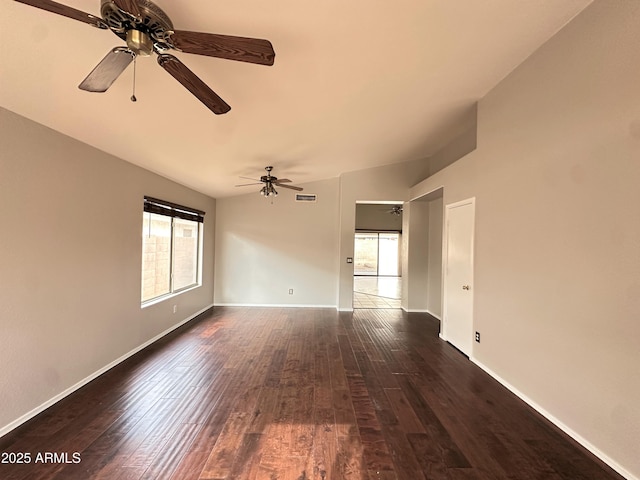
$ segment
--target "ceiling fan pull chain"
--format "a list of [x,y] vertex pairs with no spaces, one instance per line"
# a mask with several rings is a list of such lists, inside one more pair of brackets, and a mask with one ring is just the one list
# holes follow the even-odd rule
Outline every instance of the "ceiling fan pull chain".
[[137,101],[137,99],[135,95],[136,75],[136,69],[137,59],[137,55],[134,55],[134,61],[133,80],[133,90],[131,98],[132,103]]

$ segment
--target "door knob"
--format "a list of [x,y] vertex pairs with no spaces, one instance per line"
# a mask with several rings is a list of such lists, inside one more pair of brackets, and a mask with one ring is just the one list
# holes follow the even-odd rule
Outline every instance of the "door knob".
[[468,285],[463,285],[462,288],[464,290],[470,290],[470,286]]

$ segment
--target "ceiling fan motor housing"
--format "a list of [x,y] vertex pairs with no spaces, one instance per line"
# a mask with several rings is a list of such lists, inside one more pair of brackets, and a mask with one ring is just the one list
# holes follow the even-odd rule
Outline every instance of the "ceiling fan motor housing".
[[140,30],[132,29],[127,31],[126,36],[126,42],[128,47],[134,52],[139,55],[144,56],[150,56],[154,50],[153,43],[150,36]]
[[120,9],[110,0],[101,0],[101,14],[104,21],[112,32],[127,42],[128,47],[137,54],[145,56],[151,55],[154,51],[165,51],[172,48],[170,36],[173,32],[173,25],[167,14],[155,4],[148,0],[137,0],[141,16],[137,18],[129,13]]

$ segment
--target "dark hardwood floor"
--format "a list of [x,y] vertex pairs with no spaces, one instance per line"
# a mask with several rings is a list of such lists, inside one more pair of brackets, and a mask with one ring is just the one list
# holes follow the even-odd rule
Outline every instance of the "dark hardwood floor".
[[221,308],[199,320],[190,323],[131,358],[4,437],[0,439],[0,452],[7,461],[28,452],[30,464],[0,464],[1,480],[72,479],[191,479],[342,480],[500,479],[601,480],[622,478],[566,436],[454,349],[438,338],[439,321],[425,314],[407,314],[397,310],[357,310],[353,313],[338,313],[329,309]]

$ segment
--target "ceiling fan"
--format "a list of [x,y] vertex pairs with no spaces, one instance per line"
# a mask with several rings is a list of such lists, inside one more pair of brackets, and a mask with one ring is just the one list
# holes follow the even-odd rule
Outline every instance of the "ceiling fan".
[[[270,66],[274,63],[275,53],[271,44],[268,40],[177,30],[175,30],[169,17],[157,6],[149,0],[101,0],[101,18],[50,0],[15,0],[22,3],[86,23],[101,29],[108,29],[126,42],[127,46],[114,47],[82,82],[78,88],[92,92],[105,92],[137,56],[149,56],[156,52],[158,64],[178,81],[215,114],[224,114],[230,110],[230,106],[177,58],[165,52],[173,50],[189,53]],[[130,98],[135,102],[135,95]]]
[[254,183],[235,185],[237,187],[264,184],[260,191],[260,194],[266,197],[279,195],[274,186],[281,187],[297,191],[303,191],[303,188],[292,185],[288,185],[285,183],[290,183],[291,179],[280,179],[270,174],[274,167],[268,166],[264,168],[268,174],[261,176],[259,180],[255,180],[247,177],[239,177],[250,180],[254,180]]
[[403,209],[402,205],[395,205],[390,209],[386,210],[386,212],[392,215],[400,216],[402,214],[403,210]]

